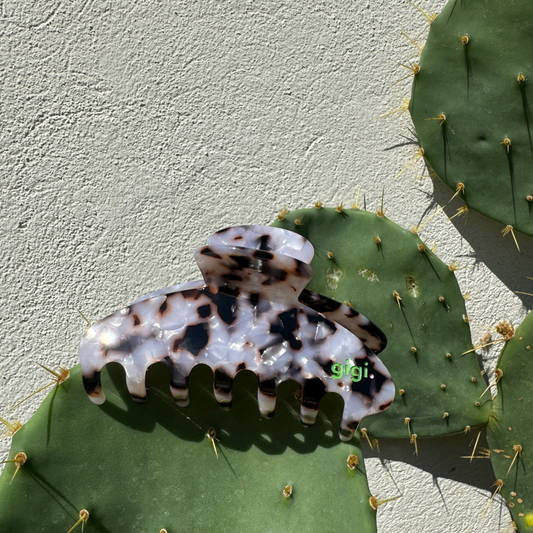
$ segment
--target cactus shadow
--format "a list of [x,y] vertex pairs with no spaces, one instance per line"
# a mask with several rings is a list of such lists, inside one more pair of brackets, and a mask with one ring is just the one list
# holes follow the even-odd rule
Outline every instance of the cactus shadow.
[[47,425],[47,434],[46,439],[47,445],[49,444],[50,440],[52,420],[53,408],[54,403],[58,390],[58,386],[54,386],[51,394],[51,398],[50,403],[48,408]]
[[[515,231],[521,252],[518,252],[511,233],[502,237],[503,225],[470,209],[467,216],[466,220],[462,217],[456,217],[451,221],[457,230],[473,249],[474,253],[469,252],[459,257],[473,258],[475,268],[482,262],[513,292],[518,291],[533,293],[533,281],[525,278],[533,276],[533,238]],[[455,214],[458,207],[462,206],[462,201],[457,198],[447,206],[450,196],[450,189],[443,184],[439,179],[434,179],[434,200],[440,205],[445,206],[444,211],[449,218]],[[533,309],[533,297],[522,294],[517,294],[528,311]]]
[[102,371],[102,385],[108,400],[98,408],[104,413],[120,423],[136,431],[153,432],[156,425],[162,426],[170,433],[181,439],[197,442],[205,440],[208,432],[213,428],[216,434],[216,443],[223,448],[245,451],[254,446],[268,454],[282,454],[288,448],[300,453],[311,453],[318,447],[330,448],[342,442],[338,435],[344,403],[339,395],[328,393],[322,398],[316,423],[311,427],[304,426],[300,421],[298,393],[301,387],[294,381],[283,382],[278,389],[275,413],[269,420],[260,415],[257,398],[258,378],[252,371],[242,371],[237,374],[233,389],[233,400],[231,409],[222,408],[218,405],[213,394],[213,371],[206,365],[197,365],[192,371],[190,377],[190,404],[186,407],[178,407],[169,391],[170,374],[164,364],[156,363],[150,367],[146,375],[147,401],[143,404],[137,404],[131,398],[125,383],[125,374],[121,365],[110,363]]
[[[493,492],[494,474],[490,459],[474,459],[464,458],[460,456],[471,457],[474,442],[477,436],[476,432],[435,438],[424,438],[418,439],[419,456],[415,454],[413,445],[406,439],[379,439],[380,451],[372,449],[363,441],[363,454],[366,460],[373,458],[378,459],[391,477],[392,483],[402,492],[396,482],[392,462],[398,462],[411,465],[432,475],[434,484],[440,489],[438,481],[441,477],[486,491]],[[485,430],[483,430],[477,448],[489,448],[485,435]],[[446,507],[445,495],[441,492],[441,496]],[[476,452],[476,456],[481,455]]]
[[[25,473],[32,477],[35,483],[39,485],[57,504],[72,520],[72,525],[79,519],[79,511],[74,504],[65,493],[61,491],[43,475],[29,462],[25,467]],[[109,529],[104,526],[98,519],[93,512],[91,515],[91,530],[101,533],[112,533]]]

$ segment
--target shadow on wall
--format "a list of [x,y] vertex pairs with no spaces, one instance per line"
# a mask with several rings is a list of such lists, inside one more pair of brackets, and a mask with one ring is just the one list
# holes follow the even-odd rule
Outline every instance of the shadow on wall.
[[[438,490],[441,496],[444,508],[449,509],[445,496],[439,485],[439,478],[444,478],[486,491],[493,493],[495,478],[490,459],[470,459],[460,457],[471,455],[478,433],[476,429],[468,434],[455,435],[436,438],[418,439],[419,456],[415,456],[414,447],[407,439],[379,439],[380,452],[370,448],[365,439],[361,439],[363,455],[366,461],[373,458],[378,459],[383,467],[390,477],[390,482],[397,488],[397,494],[402,494],[402,489],[397,482],[392,462],[404,463],[415,467],[432,475],[434,485]],[[477,447],[476,456],[479,456],[479,448],[488,448],[484,428]],[[495,500],[491,505],[500,505],[502,510],[500,514],[501,527],[507,518],[504,504]],[[482,515],[484,509],[481,508],[473,514],[478,516]]]
[[[502,237],[503,225],[472,210],[468,210],[466,221],[464,216],[454,218],[452,222],[457,230],[474,250],[474,254],[459,255],[458,259],[475,259],[473,264],[484,263],[512,292],[519,291],[533,293],[533,280],[525,279],[533,276],[533,238],[515,231],[520,249],[519,253],[511,234]],[[434,199],[437,204],[444,206],[448,203],[453,193],[438,179],[433,179]],[[465,204],[456,198],[444,211],[449,218],[456,214],[458,208]],[[521,294],[517,294],[529,312],[533,307],[533,297]]]

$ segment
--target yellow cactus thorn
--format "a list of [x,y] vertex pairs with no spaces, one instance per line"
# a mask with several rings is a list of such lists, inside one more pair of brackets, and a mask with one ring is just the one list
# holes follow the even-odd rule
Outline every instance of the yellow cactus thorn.
[[519,252],[521,251],[518,244],[516,237],[514,233],[514,229],[513,226],[509,225],[507,225],[502,231],[503,236],[506,236],[509,232],[511,233],[514,240],[516,246]]
[[292,496],[293,492],[293,488],[292,484],[289,483],[284,487],[282,492],[284,497],[286,498],[290,498]]
[[338,212],[342,214],[343,213],[344,213],[343,203],[341,201],[341,203],[337,205],[336,210]]
[[468,206],[465,205],[458,208],[456,214],[449,218],[449,220],[451,220],[458,216],[467,215],[469,210]]
[[487,345],[483,345],[475,344],[473,348],[469,350],[462,353],[461,356],[463,356],[470,353],[474,352],[480,349],[485,347]]
[[409,3],[423,15],[427,20],[430,25],[433,23],[437,16],[437,14],[435,13],[429,14],[425,12],[411,1],[409,0],[408,1]]
[[[436,210],[433,214],[429,216],[427,220],[418,226],[414,226],[411,228],[411,232],[417,234],[419,233],[421,229],[439,213],[443,210],[445,206],[441,206],[440,208]],[[433,247],[434,249],[435,247],[435,243]],[[435,252],[435,249],[431,251]]]
[[385,216],[384,199],[384,189],[383,187],[381,201],[381,206],[379,210],[378,208],[377,215],[378,217],[382,218]]
[[508,475],[510,471],[518,456],[523,457],[521,456],[522,450],[522,446],[518,444],[514,445],[513,444],[513,449],[515,452],[515,454],[507,473],[507,475]]
[[361,185],[359,185],[357,194],[356,201],[351,204],[351,208],[354,209],[359,209],[359,202],[361,187]]
[[486,448],[480,447],[479,450],[480,455],[474,456],[475,455],[469,456],[461,456],[461,458],[480,459],[489,459],[490,461],[490,450]]
[[407,425],[408,429],[409,436],[411,436],[410,420],[412,420],[408,417],[407,416],[404,420],[404,424]]
[[317,209],[321,209],[323,205],[324,204],[320,201],[316,201],[314,205],[315,208]]
[[166,529],[164,528],[162,528],[159,533],[168,533]]
[[333,252],[329,251],[328,250],[327,255],[328,259],[332,260],[334,257],[334,256]]
[[89,517],[89,513],[86,509],[82,509],[79,514],[79,518],[78,520],[74,525],[67,533],[71,533],[81,522],[82,525],[82,530],[83,532],[84,524],[88,522]]
[[400,177],[407,169],[413,165],[414,165],[424,157],[425,153],[424,149],[421,146],[416,152],[416,153],[413,159],[406,165],[404,167],[396,177],[396,179]]
[[475,454],[479,441],[481,435],[481,431],[480,431],[477,436],[473,449],[470,459],[470,461],[471,463],[473,459],[475,455]]
[[494,376],[493,380],[489,383],[487,387],[480,397],[480,400],[488,390],[490,390],[491,386],[496,385],[497,385],[500,380],[503,376],[503,370],[497,367],[494,371]]
[[212,428],[209,428],[206,435],[209,440],[211,440],[216,457],[218,460],[218,453],[215,440],[216,438],[216,432],[215,428],[211,427]]
[[277,217],[278,220],[284,220],[285,218],[288,213],[286,206],[285,206],[279,210]]
[[297,226],[301,226],[303,225],[303,221],[300,219],[296,219],[295,218],[294,223]]
[[464,183],[460,182],[457,185],[455,194],[452,197],[448,203],[449,203],[454,199],[461,193],[464,195],[465,193],[465,187]]
[[495,483],[491,486],[496,486],[496,488],[493,494],[487,504],[481,516],[481,518],[483,518],[490,504],[493,500],[496,495],[500,492],[504,484],[503,480],[497,479]]
[[440,113],[437,117],[432,117],[425,119],[428,120],[439,120],[441,126],[442,125],[443,125],[446,120],[446,116],[444,113]]
[[466,435],[469,431],[470,433],[471,428],[468,424],[465,428],[464,434],[465,433]]
[[461,269],[459,262],[457,260],[453,260],[450,264],[449,266],[449,270],[453,272],[454,272]]
[[502,141],[501,145],[502,144],[506,147],[507,151],[508,154],[510,151],[511,144],[511,140],[507,137]]
[[383,500],[378,500],[379,496],[374,497],[374,496],[369,497],[369,502],[371,506],[374,510],[377,510],[379,506],[391,501],[393,501],[401,497],[401,495],[398,495],[398,496],[391,498]]
[[60,366],[57,371],[52,370],[45,366],[39,363],[35,363],[39,366],[54,376],[55,376],[55,379],[45,385],[32,393],[11,407],[8,412],[13,410],[27,400],[38,393],[47,388],[54,385],[58,386],[65,382],[70,376],[70,370],[66,368]]
[[523,73],[519,73],[517,77],[518,82],[521,83],[525,82],[526,80],[525,75],[524,77]]
[[416,63],[411,65],[401,64],[399,65],[409,70],[411,74],[408,74],[395,82],[393,85],[395,85],[408,78],[411,76],[415,76],[419,74],[421,68],[419,64]]
[[422,52],[423,48],[423,46],[418,44],[417,42],[404,32],[402,30],[401,35],[403,36],[417,48],[420,53]]
[[14,474],[13,475],[9,484],[11,484],[13,481],[20,468],[26,463],[27,459],[27,455],[23,452],[20,452],[16,454],[15,458],[11,460],[1,461],[0,460],[0,464],[7,464],[12,463],[16,464],[16,469]]
[[460,39],[462,45],[464,46],[468,44],[469,42],[469,37],[468,35],[464,35],[462,36],[458,36]]
[[397,113],[400,115],[407,111],[409,107],[410,102],[409,99],[404,98],[403,97],[402,102],[398,108],[394,110],[383,114],[377,117],[379,119],[383,118],[390,115]]
[[527,195],[526,198],[527,201],[529,202],[533,202],[533,195]]
[[381,238],[379,236],[375,236],[374,239],[375,243],[378,245],[382,244],[381,243]]
[[87,318],[82,311],[78,309],[79,310],[77,310],[80,315],[88,325],[88,327],[92,327],[92,324]]
[[367,429],[365,428],[364,427],[361,431],[361,433],[366,439],[367,440],[369,445],[370,445],[371,449],[373,449],[373,446],[368,435]]
[[419,455],[418,451],[417,440],[417,434],[412,433],[410,440],[411,443],[414,443],[415,447],[415,452],[417,457]]
[[349,469],[354,470],[357,468],[358,462],[358,457],[354,454],[352,454],[348,456],[347,461],[347,465]]
[[461,270],[469,269],[475,267],[472,265],[468,266],[461,266],[459,262],[457,260],[453,260],[450,264],[449,266],[449,270],[453,272],[455,272]]
[[399,393],[400,396],[403,396],[405,394],[405,390],[403,389],[399,389],[398,393]]
[[393,296],[396,300],[398,304],[399,309],[401,310],[401,301],[402,299],[397,291],[394,291],[393,294]]
[[60,366],[57,371],[52,370],[43,365],[39,363],[35,363],[39,366],[56,377],[56,378],[53,383],[57,383],[59,385],[63,383],[70,377],[70,370]]
[[22,426],[21,422],[17,420],[11,422],[11,423],[4,419],[5,418],[0,417],[0,422],[7,428],[4,432],[0,434],[0,438],[3,437],[12,437]]

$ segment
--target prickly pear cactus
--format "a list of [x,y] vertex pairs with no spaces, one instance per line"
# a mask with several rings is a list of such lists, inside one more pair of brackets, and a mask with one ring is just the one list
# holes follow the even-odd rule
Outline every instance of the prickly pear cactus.
[[308,288],[342,302],[346,301],[373,321],[386,333],[388,344],[380,356],[393,378],[396,388],[396,399],[387,411],[362,420],[360,427],[375,437],[410,437],[416,444],[416,438],[462,432],[487,423],[490,406],[488,394],[480,398],[485,386],[474,351],[464,354],[473,348],[463,299],[453,272],[414,234],[403,229],[385,217],[356,209],[320,208],[295,210],[273,225],[299,232],[315,246],[315,255],[311,264],[314,274]]
[[533,186],[530,179],[533,172],[533,142],[532,138],[533,70],[532,54],[533,44],[533,4],[525,0],[506,2],[491,0],[480,2],[451,0],[432,24],[413,83],[410,111],[424,156],[441,180],[453,190],[463,190],[462,197],[469,207],[491,218],[526,234],[533,235]]
[[70,378],[51,392],[35,414],[13,437],[10,461],[22,452],[27,456],[24,464],[7,463],[0,480],[0,532],[66,532],[88,512],[87,523],[80,523],[75,530],[90,533],[120,532],[245,531],[354,531],[376,532],[375,511],[371,504],[363,462],[357,438],[346,444],[337,438],[342,416],[342,398],[329,393],[323,398],[318,419],[314,427],[304,427],[299,420],[299,387],[294,381],[280,384],[276,416],[269,420],[260,416],[257,400],[257,377],[249,371],[240,372],[235,381],[233,409],[222,411],[213,394],[213,373],[206,365],[198,365],[190,375],[190,406],[178,407],[169,392],[169,373],[161,363],[150,367],[147,377],[147,402],[142,405],[135,403],[126,387],[124,371],[115,363],[103,368],[101,378],[108,400],[100,407],[89,401],[83,386],[80,366],[73,368]]
[[[205,280],[158,290],[89,327],[79,346],[80,366],[57,386],[27,425],[15,432],[9,466],[0,480],[0,531],[60,531],[83,524],[89,532],[128,531],[311,531],[347,530],[374,532],[377,501],[370,497],[355,429],[362,417],[388,408],[394,397],[394,386],[387,370],[372,349],[379,350],[386,342],[384,334],[367,319],[348,309],[337,324],[335,314],[314,309],[315,293],[308,305],[297,300],[313,272],[308,264],[314,252],[309,242],[291,231],[261,226],[241,226],[219,231],[194,253]],[[341,368],[350,374],[341,381],[334,378]]]
[[500,355],[495,373],[498,389],[498,393],[494,399],[487,434],[491,459],[496,478],[495,490],[501,492],[507,501],[515,522],[521,533],[533,532],[533,481],[530,473],[533,468],[533,441],[529,428],[531,421],[531,399],[533,395],[533,314],[530,313],[516,331],[514,336],[506,345]]

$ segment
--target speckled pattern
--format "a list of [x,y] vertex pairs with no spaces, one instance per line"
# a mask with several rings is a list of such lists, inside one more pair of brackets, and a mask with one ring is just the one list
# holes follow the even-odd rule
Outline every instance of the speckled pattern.
[[[219,405],[231,407],[233,381],[240,370],[252,370],[259,379],[258,401],[261,415],[270,418],[275,412],[277,386],[290,378],[302,385],[301,422],[311,426],[316,420],[320,400],[327,391],[341,394],[345,402],[340,433],[342,440],[349,440],[361,417],[386,409],[393,401],[395,389],[389,373],[375,353],[383,349],[386,343],[383,333],[367,319],[346,305],[303,288],[313,275],[309,263],[313,256],[313,247],[306,239],[290,231],[262,226],[237,226],[218,232],[210,238],[207,245],[196,250],[195,257],[205,280],[169,287],[147,295],[89,328],[79,348],[85,388],[93,402],[100,404],[106,400],[100,384],[100,371],[107,362],[119,362],[125,369],[128,389],[135,401],[142,402],[146,399],[145,376],[147,368],[155,362],[165,362],[171,374],[171,392],[179,405],[188,405],[189,374],[195,365],[204,363],[214,371],[214,393]],[[354,365],[361,369],[350,373]]]

